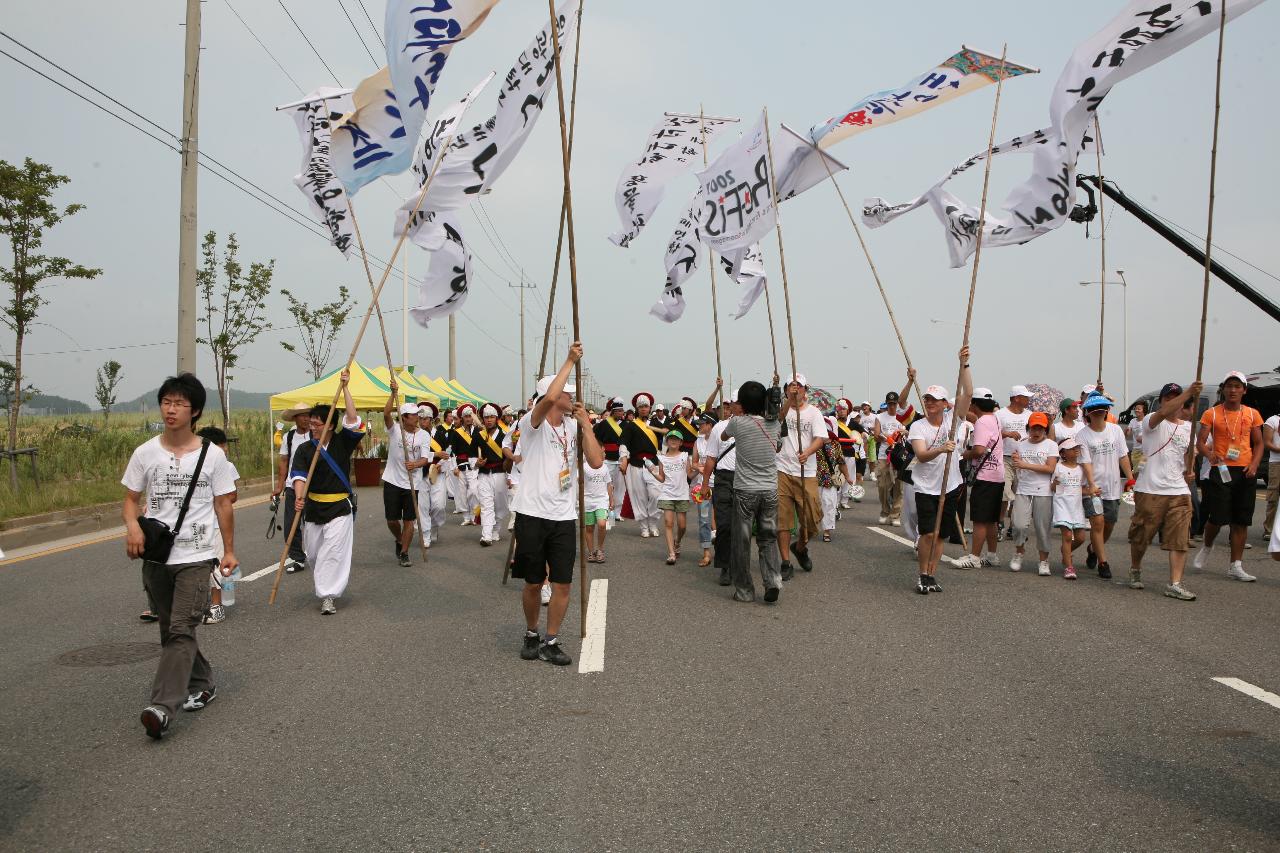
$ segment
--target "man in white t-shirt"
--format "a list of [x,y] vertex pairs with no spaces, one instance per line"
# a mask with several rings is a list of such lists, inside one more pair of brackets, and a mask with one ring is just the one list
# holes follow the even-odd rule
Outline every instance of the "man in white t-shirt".
[[1264,422],[1263,431],[1263,445],[1269,453],[1268,484],[1263,536],[1264,540],[1271,536],[1275,521],[1278,503],[1280,503],[1280,415],[1273,415]]
[[907,428],[914,418],[915,411],[909,404],[903,407],[900,401],[908,395],[916,374],[914,368],[908,368],[906,383],[900,392],[886,393],[884,410],[875,415],[870,427],[876,442],[876,459],[875,472],[881,508],[878,523],[900,526],[902,506],[902,487],[888,457],[888,450],[893,443],[905,437]]
[[[393,378],[390,383],[391,392],[384,407],[383,417],[387,435],[387,459],[381,479],[383,492],[384,514],[387,525],[395,540],[397,561],[401,567],[410,567],[409,548],[413,541],[415,524],[419,514],[419,494],[423,485],[422,470],[428,463],[426,456],[427,433],[420,428],[418,404],[405,402],[399,406],[399,423],[392,418],[392,403],[398,396],[398,385]],[[423,548],[426,543],[424,530]]]
[[[567,665],[573,661],[558,643],[558,633],[567,608],[577,546],[575,524],[577,513],[577,443],[581,434],[582,451],[588,465],[596,469],[604,466],[604,454],[594,435],[585,407],[571,396],[577,388],[567,383],[575,364],[583,357],[582,343],[574,341],[558,374],[541,378],[537,386],[538,398],[532,410],[518,423],[522,473],[513,508],[517,515],[514,531],[516,542],[512,576],[525,579],[522,603],[527,625],[520,657],[526,660],[540,659],[558,665]],[[545,638],[538,633],[541,607],[540,589],[549,576],[552,587]]]
[[[796,373],[785,386],[786,401],[781,416],[784,434],[776,456],[778,472],[778,544],[782,580],[790,580],[795,571],[788,557],[791,550],[804,571],[812,571],[813,566],[808,547],[810,535],[818,532],[822,514],[820,504],[816,454],[826,441],[827,427],[821,412],[806,401],[808,387],[805,375]],[[791,527],[798,520],[796,546],[791,549]]]
[[[276,490],[272,493],[273,499],[282,497],[284,512],[283,527],[285,531],[292,529],[295,512],[294,505],[296,496],[287,476],[292,467],[293,455],[310,439],[310,404],[300,403],[282,413],[282,418],[293,421],[295,425],[283,435],[278,454]],[[285,569],[287,573],[295,573],[306,568],[306,557],[301,534],[291,540]]]
[[[151,690],[151,703],[142,711],[141,722],[150,738],[161,739],[177,709],[200,710],[217,696],[210,665],[199,648],[196,632],[209,602],[210,570],[217,566],[223,576],[230,576],[239,564],[234,552],[233,496],[236,490],[232,466],[220,448],[202,441],[192,429],[201,416],[207,398],[203,384],[189,372],[165,380],[157,394],[165,431],[134,450],[122,479],[126,491],[122,511],[126,532],[126,552],[131,559],[143,558],[144,582],[159,619],[162,650]],[[146,537],[139,522],[142,494],[146,494],[146,516],[164,524],[174,535],[171,549],[163,562],[144,559]],[[214,529],[221,533],[223,552],[220,562],[215,558]],[[189,490],[191,497],[185,514],[181,509]]]
[[1187,452],[1192,440],[1192,426],[1188,420],[1201,393],[1203,383],[1195,382],[1184,391],[1177,383],[1167,383],[1161,391],[1157,409],[1144,420],[1142,451],[1147,461],[1135,485],[1135,511],[1128,533],[1131,552],[1130,589],[1142,589],[1141,564],[1148,546],[1158,533],[1161,538],[1161,547],[1169,554],[1170,582],[1165,588],[1164,595],[1181,600],[1195,600],[1195,595],[1185,588],[1181,583],[1189,547],[1192,510],[1189,484],[1194,473],[1186,468]]
[[1002,518],[1008,523],[1009,510],[1016,494],[1018,470],[1012,463],[1012,455],[1018,443],[1028,437],[1027,423],[1032,413],[1029,407],[1031,396],[1029,389],[1024,385],[1016,385],[1012,387],[1008,406],[997,410],[996,415],[1001,427],[1001,434],[1003,439],[1005,483],[1004,497],[1002,505]]

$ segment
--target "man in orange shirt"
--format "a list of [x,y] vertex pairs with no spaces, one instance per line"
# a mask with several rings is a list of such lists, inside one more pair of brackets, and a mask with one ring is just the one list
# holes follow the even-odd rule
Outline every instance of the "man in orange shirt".
[[1197,448],[1211,465],[1203,496],[1208,518],[1204,532],[1204,544],[1194,558],[1193,564],[1196,569],[1204,569],[1221,526],[1230,526],[1230,564],[1227,577],[1244,582],[1257,580],[1242,569],[1242,559],[1248,530],[1253,518],[1257,472],[1262,456],[1262,418],[1256,410],[1241,403],[1247,388],[1247,377],[1239,371],[1231,371],[1220,386],[1222,402],[1205,412],[1200,421]]

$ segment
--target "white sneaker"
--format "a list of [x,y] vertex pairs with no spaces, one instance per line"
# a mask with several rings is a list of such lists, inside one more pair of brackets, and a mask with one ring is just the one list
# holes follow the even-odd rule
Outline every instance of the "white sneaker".
[[840,509],[847,510],[851,509],[851,504],[847,499],[840,504]]
[[1243,569],[1241,561],[1233,561],[1230,566],[1226,576],[1232,579],[1244,582],[1251,582],[1256,581],[1256,577],[1246,573]]
[[474,523],[470,516],[460,522],[460,526],[473,526]]
[[887,516],[881,514],[878,518],[878,524],[886,524],[889,520]]
[[1049,561],[1040,561],[1038,568],[1038,576],[1050,576],[1051,574]]
[[1015,554],[1011,560],[1009,566],[1011,572],[1021,572],[1023,560],[1023,555],[1019,554]]
[[1196,598],[1195,594],[1186,589],[1181,583],[1166,585],[1164,591],[1165,596],[1185,601],[1194,601]]
[[540,591],[541,604],[544,606],[548,605],[551,599],[552,592],[549,584],[543,584]]
[[952,561],[952,567],[959,569],[975,569],[982,567],[982,562],[978,557],[971,554],[967,554],[962,557]]
[[1198,570],[1204,569],[1206,565],[1212,549],[1208,547],[1202,546],[1197,552],[1193,559],[1193,567]]
[[998,567],[1001,565],[1001,561],[997,553],[988,552],[983,554],[981,561],[982,565],[988,567]]
[[640,538],[649,538],[649,532],[647,527],[642,526],[640,532]]
[[896,518],[891,521],[892,526],[899,527],[901,526],[901,520]]
[[[225,620],[226,614],[223,605],[212,605],[207,613],[203,616],[203,624],[216,624]],[[1254,578],[1248,578],[1251,580]]]

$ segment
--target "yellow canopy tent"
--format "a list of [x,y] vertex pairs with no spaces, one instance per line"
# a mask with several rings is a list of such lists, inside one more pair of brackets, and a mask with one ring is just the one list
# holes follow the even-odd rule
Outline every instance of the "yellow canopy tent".
[[473,394],[460,385],[456,380],[446,380],[438,376],[434,381],[432,385],[445,389],[450,397],[461,402],[482,403],[487,401]]
[[[308,404],[331,403],[338,390],[340,367],[313,383],[274,395],[270,399],[271,411],[280,411],[300,403]],[[390,393],[390,387],[372,371],[357,362],[353,362],[349,387],[357,409],[364,411],[384,408]],[[417,393],[410,393],[406,388],[404,395],[409,402],[417,402]]]
[[491,402],[491,401],[472,392],[458,380],[454,379],[449,381],[450,386],[467,395],[474,400],[481,402]]
[[[419,377],[404,368],[397,369],[396,379],[400,386],[401,396],[412,402],[430,401],[438,406],[440,405],[440,395],[425,385]],[[375,368],[372,372],[379,381],[389,386],[388,378],[389,374],[388,368],[384,365]]]

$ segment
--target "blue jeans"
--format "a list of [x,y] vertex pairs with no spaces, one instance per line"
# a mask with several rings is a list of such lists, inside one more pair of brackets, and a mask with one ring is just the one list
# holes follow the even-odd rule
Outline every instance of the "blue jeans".
[[712,534],[712,525],[713,505],[711,500],[705,500],[697,505],[697,510],[699,530],[699,539],[701,547],[705,550],[711,549],[713,545]]
[[[777,514],[778,500],[776,491],[760,492],[734,490],[734,505],[733,544],[731,552],[731,576],[738,593],[754,596],[754,587],[750,574],[751,555],[749,548],[754,525],[759,557],[759,566],[763,584],[766,589],[781,588],[780,559],[777,544]],[[724,533],[719,530],[718,537]]]

